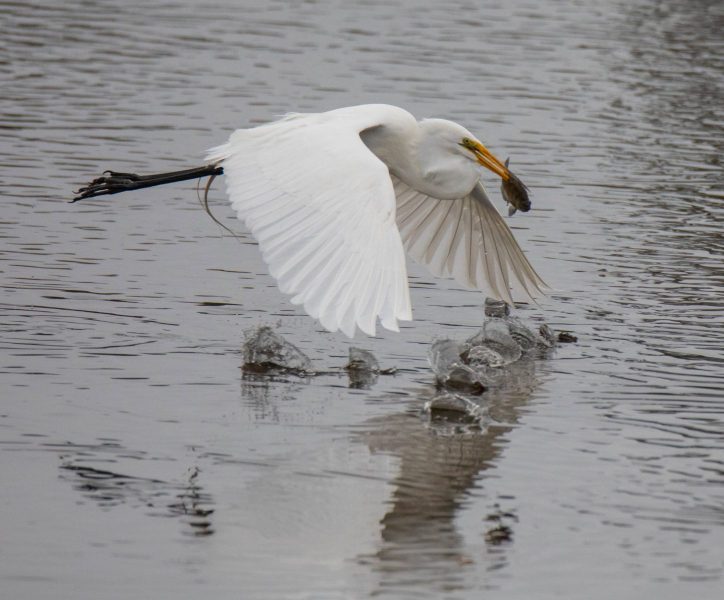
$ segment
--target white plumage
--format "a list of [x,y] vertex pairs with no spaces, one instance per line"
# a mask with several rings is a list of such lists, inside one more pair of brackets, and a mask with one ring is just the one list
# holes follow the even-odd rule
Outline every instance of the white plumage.
[[398,320],[412,319],[404,250],[437,275],[450,275],[463,285],[482,290],[486,295],[512,302],[511,289],[532,298],[542,293],[543,283],[523,254],[507,225],[489,200],[479,180],[479,163],[497,171],[480,152],[488,152],[468,131],[453,122],[436,119],[419,121],[401,108],[384,105],[365,105],[316,114],[291,114],[271,124],[234,131],[227,143],[210,150],[206,161],[223,167],[232,206],[258,241],[264,259],[282,291],[331,331],[341,330],[351,338],[357,326],[367,335],[374,335],[377,317],[385,328],[398,331]]

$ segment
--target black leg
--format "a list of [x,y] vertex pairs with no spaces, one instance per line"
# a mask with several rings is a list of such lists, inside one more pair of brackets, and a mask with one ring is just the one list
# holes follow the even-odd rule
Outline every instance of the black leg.
[[103,176],[93,180],[87,185],[74,192],[78,195],[70,202],[75,202],[82,199],[105,195],[120,193],[127,191],[209,176],[215,176],[223,174],[223,167],[211,165],[206,165],[201,167],[179,171],[148,175],[139,175],[132,173],[125,173],[110,171],[106,171]]

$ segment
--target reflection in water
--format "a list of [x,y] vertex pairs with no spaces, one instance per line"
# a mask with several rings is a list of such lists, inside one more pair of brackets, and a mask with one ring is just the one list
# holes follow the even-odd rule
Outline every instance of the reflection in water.
[[198,482],[199,472],[198,467],[192,467],[188,471],[183,482],[169,482],[158,479],[123,474],[109,469],[102,469],[84,464],[89,461],[100,462],[88,452],[92,447],[84,446],[82,452],[75,456],[71,453],[63,452],[61,468],[61,479],[67,480],[86,498],[98,503],[101,508],[108,509],[127,504],[135,508],[142,508],[150,516],[171,516],[180,517],[190,528],[189,533],[194,536],[206,536],[214,533],[211,520],[213,501],[210,495],[206,493]]
[[[380,572],[382,588],[402,586],[411,579],[434,588],[448,590],[467,587],[465,573],[461,571],[461,566],[481,560],[493,561],[496,567],[505,563],[504,554],[497,553],[487,559],[467,555],[463,550],[463,535],[458,529],[455,521],[468,496],[481,486],[481,473],[490,468],[502,450],[506,436],[518,422],[520,412],[538,383],[534,360],[525,358],[503,369],[497,385],[475,399],[484,410],[486,416],[479,425],[460,424],[453,420],[431,418],[426,426],[422,424],[417,402],[410,411],[369,421],[370,431],[363,436],[372,452],[391,454],[400,460],[399,474],[393,480],[392,506],[381,520],[381,546],[375,556],[360,558]],[[502,531],[514,539],[514,521],[507,507],[492,503],[488,516],[480,514],[480,530],[468,533],[494,545],[503,541]],[[504,502],[514,499],[508,496]]]

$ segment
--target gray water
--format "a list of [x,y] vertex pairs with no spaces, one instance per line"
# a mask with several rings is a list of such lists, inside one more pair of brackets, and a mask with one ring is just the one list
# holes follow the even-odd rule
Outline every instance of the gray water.
[[[605,0],[497,2],[242,2],[42,1],[0,3],[1,216],[0,595],[4,598],[507,598],[720,598],[724,587],[724,306],[722,153],[724,149],[724,10],[717,0]],[[549,358],[513,365],[504,385],[478,398],[488,418],[484,428],[431,421],[421,411],[435,391],[426,353],[435,338],[467,339],[482,324],[482,297],[410,264],[414,320],[399,333],[354,340],[395,373],[352,388],[344,371],[350,340],[324,331],[276,290],[253,241],[235,220],[218,181],[210,197],[217,217],[242,233],[242,243],[227,235],[200,210],[193,184],[181,184],[67,205],[73,191],[104,169],[149,172],[195,167],[206,148],[222,143],[233,129],[266,121],[286,111],[319,111],[369,101],[401,105],[419,117],[438,116],[459,120],[513,167],[533,191],[533,211],[509,219],[519,240],[554,292],[537,307],[519,307],[516,315],[576,333],[579,343],[560,346]],[[269,324],[331,374],[310,378],[249,376],[240,369],[244,329]],[[506,211],[494,179],[484,176],[496,204]]]

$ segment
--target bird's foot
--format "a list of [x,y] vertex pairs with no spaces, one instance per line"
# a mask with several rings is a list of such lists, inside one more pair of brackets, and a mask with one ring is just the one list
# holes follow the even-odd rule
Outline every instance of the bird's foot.
[[144,177],[133,173],[126,173],[111,171],[104,171],[104,175],[93,180],[87,185],[81,188],[75,192],[76,196],[71,202],[75,202],[79,200],[104,195],[118,193],[136,188],[138,183],[144,180]]

